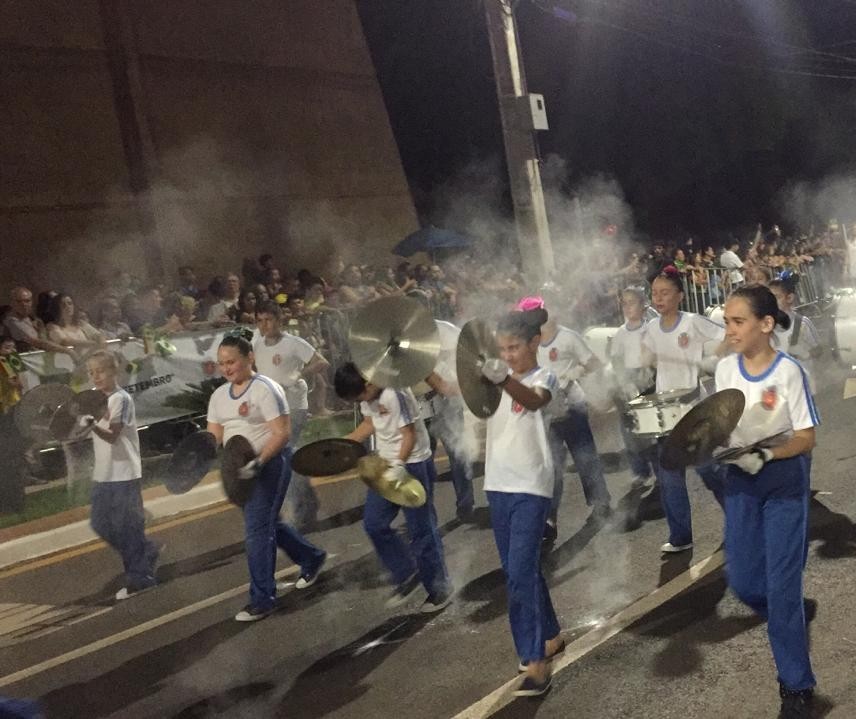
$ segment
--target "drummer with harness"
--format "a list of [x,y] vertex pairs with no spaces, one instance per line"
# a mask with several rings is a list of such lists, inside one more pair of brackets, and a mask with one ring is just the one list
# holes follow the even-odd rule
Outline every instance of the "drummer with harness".
[[[684,294],[679,273],[674,267],[668,266],[655,279],[652,285],[653,304],[661,317],[646,323],[642,340],[643,364],[657,366],[656,390],[657,397],[666,400],[666,406],[655,410],[662,433],[658,441],[661,451],[663,438],[690,409],[692,401],[700,395],[699,372],[705,356],[725,354],[724,328],[703,316],[678,310]],[[693,545],[691,510],[687,490],[685,469],[666,469],[660,460],[657,470],[661,499],[669,528],[669,539],[661,547],[662,553],[676,553],[691,549]],[[709,464],[696,470],[722,506],[722,488],[718,467]]]

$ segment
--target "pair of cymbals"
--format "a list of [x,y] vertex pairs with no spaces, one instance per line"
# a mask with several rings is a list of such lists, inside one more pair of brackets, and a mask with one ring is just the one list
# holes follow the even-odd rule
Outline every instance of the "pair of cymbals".
[[20,433],[38,444],[43,444],[53,441],[67,441],[73,439],[78,427],[78,420],[82,417],[89,415],[98,420],[105,414],[107,407],[107,397],[103,392],[92,389],[75,393],[68,386],[54,383],[40,384],[25,393],[15,408],[15,423]]
[[408,388],[425,379],[434,369],[441,349],[439,331],[430,311],[419,301],[404,297],[384,297],[367,304],[356,313],[350,324],[349,343],[352,360],[366,380],[377,386],[387,388]]
[[697,404],[678,423],[663,443],[660,455],[660,464],[666,469],[672,470],[702,464],[713,459],[715,449],[724,445],[740,420],[745,404],[745,395],[739,389],[726,389],[715,393]]
[[[186,436],[174,451],[169,463],[164,483],[168,490],[174,494],[183,494],[195,487],[214,467],[217,454],[217,440],[211,432],[200,431]],[[241,435],[234,435],[225,444],[220,462],[221,480],[225,494],[232,503],[242,507],[250,497],[255,486],[256,477],[245,479],[239,476],[239,470],[256,457],[256,452],[247,438]]]
[[390,466],[388,461],[375,454],[368,455],[364,445],[341,437],[316,441],[299,449],[292,458],[292,470],[308,476],[330,476],[339,474],[356,468],[362,481],[369,487],[388,500],[396,504],[407,507],[420,507],[426,502],[426,494],[423,485],[415,478],[409,475],[402,481],[390,482],[383,476]]

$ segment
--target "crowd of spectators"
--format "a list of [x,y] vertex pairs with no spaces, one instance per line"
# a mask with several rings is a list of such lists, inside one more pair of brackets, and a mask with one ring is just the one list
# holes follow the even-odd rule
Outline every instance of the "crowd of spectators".
[[[430,308],[436,318],[460,323],[474,316],[492,315],[518,299],[527,289],[514,261],[498,255],[461,251],[432,264],[397,261],[387,265],[346,263],[335,259],[325,274],[303,269],[285,273],[270,253],[244,260],[240,273],[230,272],[201,283],[193,266],[179,266],[172,282],[144,285],[127,270],[117,271],[108,287],[84,310],[65,290],[42,290],[36,297],[29,288],[16,287],[7,306],[0,307],[0,345],[20,351],[43,350],[65,353],[77,358],[108,340],[151,334],[162,336],[184,331],[255,323],[257,309],[270,299],[283,306],[287,330],[306,339],[335,366],[345,358],[348,314],[378,297],[399,295],[417,298]],[[615,323],[619,318],[618,292],[628,285],[643,286],[665,266],[672,264],[683,274],[689,294],[697,294],[700,305],[721,303],[733,283],[768,281],[784,270],[802,271],[808,264],[820,269],[827,286],[850,284],[843,275],[851,265],[847,249],[856,247],[839,227],[795,237],[785,236],[776,225],[764,232],[760,225],[752,238],[727,240],[718,246],[689,239],[681,243],[656,243],[646,246],[606,234],[566,252],[555,242],[557,271],[551,281],[555,294],[563,299],[561,322],[579,330],[589,325]],[[314,412],[325,413],[329,408],[316,405]],[[856,238],[856,226],[848,236]]]

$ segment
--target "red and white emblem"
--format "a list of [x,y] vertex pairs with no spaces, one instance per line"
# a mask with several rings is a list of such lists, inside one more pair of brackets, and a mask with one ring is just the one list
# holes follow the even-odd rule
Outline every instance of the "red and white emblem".
[[282,362],[282,356],[278,353],[273,356],[272,361],[272,362],[275,366],[279,366]]
[[550,349],[549,354],[549,358],[551,362],[553,362],[557,361],[558,357],[558,349],[554,347]]
[[678,345],[682,348],[686,348],[689,344],[690,339],[688,333],[684,332],[678,336]]
[[239,407],[238,412],[241,417],[245,417],[248,416],[250,407],[248,402],[244,401]]
[[514,399],[512,402],[512,411],[514,414],[518,414],[522,413],[524,409],[522,405]]
[[764,408],[768,410],[773,410],[777,403],[777,391],[775,386],[764,388],[761,401]]

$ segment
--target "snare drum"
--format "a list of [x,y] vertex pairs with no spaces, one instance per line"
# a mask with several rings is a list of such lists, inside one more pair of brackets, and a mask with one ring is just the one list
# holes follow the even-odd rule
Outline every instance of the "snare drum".
[[653,438],[667,436],[683,417],[692,409],[694,402],[699,396],[698,389],[678,389],[651,395],[646,395],[627,402],[624,413],[631,431],[634,435]]
[[856,365],[856,294],[852,290],[848,292],[841,292],[837,298],[834,314],[834,323],[835,345],[840,361],[850,367]]

